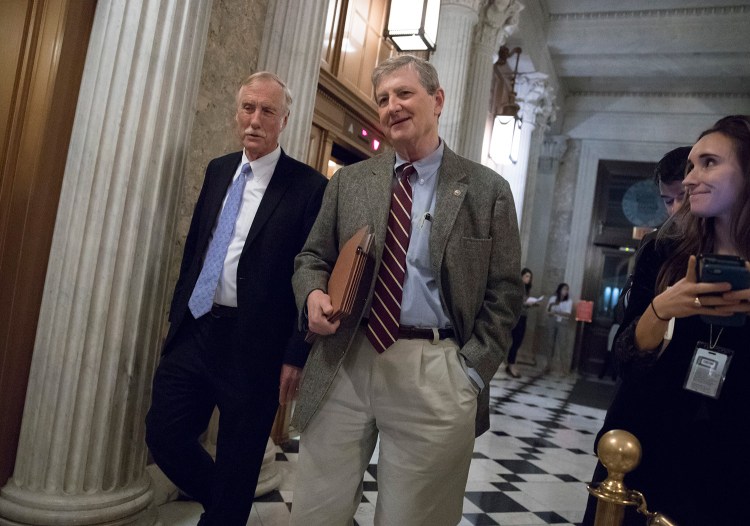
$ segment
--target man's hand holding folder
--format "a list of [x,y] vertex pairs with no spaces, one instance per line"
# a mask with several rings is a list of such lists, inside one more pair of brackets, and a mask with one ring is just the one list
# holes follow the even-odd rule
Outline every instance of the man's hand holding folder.
[[[329,279],[327,296],[330,300],[330,306],[326,303],[317,306],[320,313],[310,313],[310,301],[321,294],[325,295],[321,290],[313,291],[308,298],[308,312],[313,326],[315,315],[322,314],[329,324],[336,324],[330,328],[328,333],[333,333],[338,327],[338,322],[350,314],[358,294],[373,240],[373,233],[368,225],[358,230],[342,247]],[[309,329],[305,339],[309,343],[313,342],[317,334]]]

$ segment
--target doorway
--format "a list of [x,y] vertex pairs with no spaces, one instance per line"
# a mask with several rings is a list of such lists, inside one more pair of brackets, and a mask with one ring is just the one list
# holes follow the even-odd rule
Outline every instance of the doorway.
[[29,0],[4,0],[0,5],[0,27],[4,36],[0,43],[0,155],[0,488],[5,484],[14,467],[26,391],[56,214],[85,59],[97,2],[36,2]]
[[594,304],[592,322],[586,325],[578,343],[580,347],[579,371],[585,374],[611,374],[608,338],[610,330],[615,320],[615,310],[621,293],[633,269],[634,255],[643,235],[654,230],[666,220],[667,215],[660,198],[658,188],[653,181],[654,163],[611,160],[599,160],[592,217],[592,226],[587,252],[582,297],[593,300]]

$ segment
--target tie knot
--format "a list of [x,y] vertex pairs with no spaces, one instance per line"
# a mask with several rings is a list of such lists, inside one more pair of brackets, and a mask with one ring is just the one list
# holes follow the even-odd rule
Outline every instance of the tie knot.
[[404,182],[408,182],[411,175],[416,173],[416,170],[411,163],[405,163],[399,167],[398,172],[398,177]]
[[242,174],[247,178],[251,176],[252,175],[252,171],[251,167],[249,163],[245,163],[242,167],[240,173]]

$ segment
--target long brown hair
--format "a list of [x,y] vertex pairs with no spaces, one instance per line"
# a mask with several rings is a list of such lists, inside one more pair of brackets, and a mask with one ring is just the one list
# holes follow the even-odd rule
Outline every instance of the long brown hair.
[[[663,291],[668,285],[672,284],[683,277],[689,256],[713,252],[715,239],[713,217],[698,217],[690,213],[689,198],[686,198],[679,210],[660,230],[657,240],[657,249],[666,245],[673,247],[670,255],[661,269],[657,281],[657,292]],[[732,208],[730,224],[730,238],[739,255],[746,259],[750,259],[750,115],[732,115],[720,119],[712,127],[700,134],[698,140],[712,133],[721,133],[732,141],[744,181],[744,184]]]

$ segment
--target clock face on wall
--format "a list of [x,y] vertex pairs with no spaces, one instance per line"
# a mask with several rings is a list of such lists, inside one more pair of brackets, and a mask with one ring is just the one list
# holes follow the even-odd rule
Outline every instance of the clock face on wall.
[[621,204],[624,215],[631,222],[633,226],[659,227],[668,217],[666,209],[663,204],[657,188],[651,180],[641,180],[631,185],[626,191],[622,198]]

